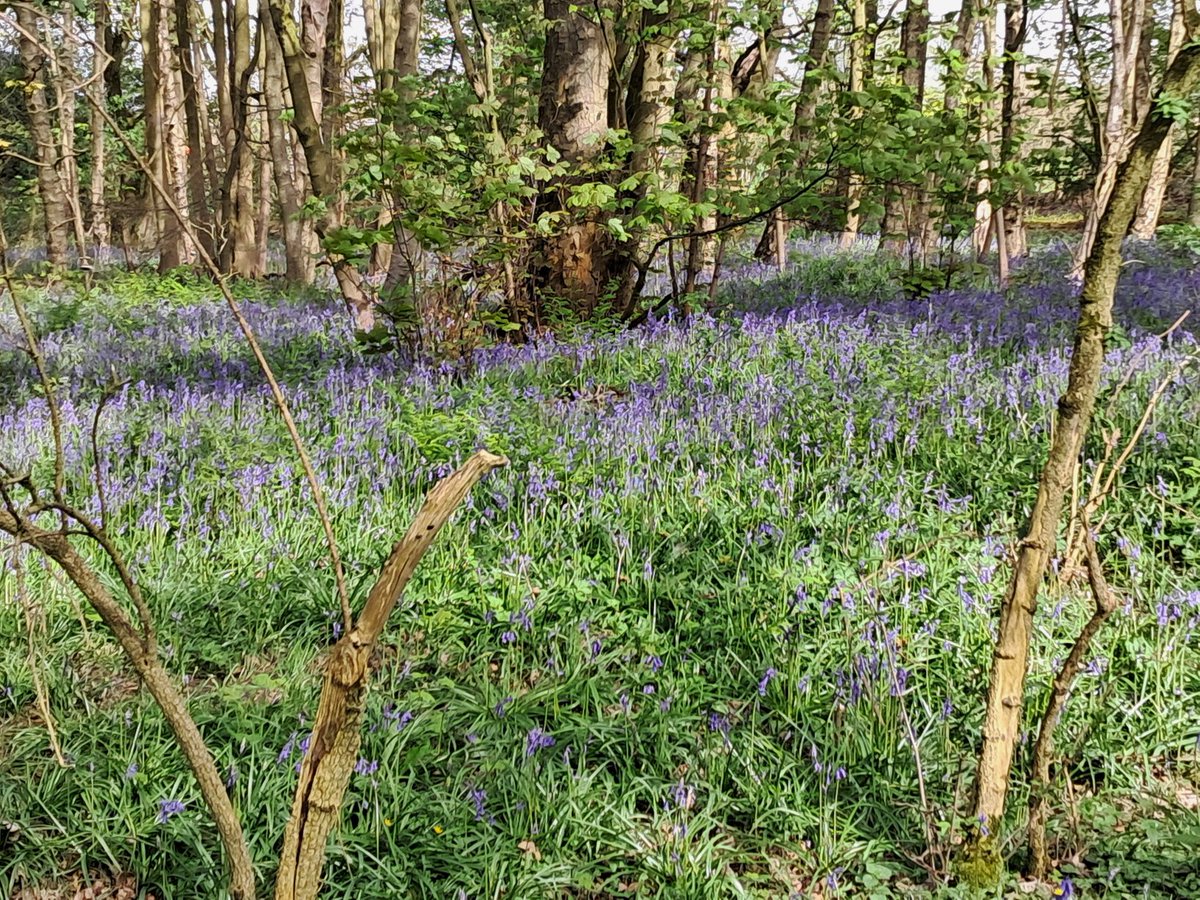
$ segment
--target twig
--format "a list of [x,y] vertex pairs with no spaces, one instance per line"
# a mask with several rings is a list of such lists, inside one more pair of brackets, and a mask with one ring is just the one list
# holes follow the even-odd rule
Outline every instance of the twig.
[[44,721],[50,746],[56,761],[63,768],[69,768],[70,764],[63,755],[50,705],[49,695],[41,674],[35,638],[36,627],[34,605],[27,591],[24,566],[21,556],[23,542],[18,538],[12,544],[12,562],[15,575],[17,595],[23,609],[27,635],[27,661],[35,692],[36,703]]
[[101,530],[107,526],[107,512],[106,499],[102,475],[101,457],[98,441],[98,428],[100,419],[105,406],[115,394],[116,388],[120,386],[114,383],[110,388],[105,390],[100,399],[94,413],[91,427],[90,436],[93,455],[94,480],[99,506],[99,523]]
[[23,302],[19,296],[5,257],[0,262],[3,280],[7,288],[27,342],[26,351],[35,364],[47,403],[55,448],[54,461],[54,494],[56,499],[62,500],[65,486],[65,465],[61,416],[56,397],[40,347],[33,326]]
[[1090,524],[1085,513],[1083,522],[1088,580],[1095,603],[1095,612],[1081,630],[1052,684],[1050,696],[1033,750],[1029,821],[1029,843],[1030,851],[1028,873],[1032,878],[1042,879],[1050,866],[1046,842],[1046,817],[1051,777],[1050,771],[1054,731],[1082,662],[1099,630],[1118,605],[1117,599],[1105,579]]
[[361,741],[361,727],[370,672],[370,658],[387,621],[415,569],[442,527],[480,478],[509,460],[482,450],[475,453],[461,468],[433,486],[403,539],[396,544],[371,591],[356,625],[335,645],[325,667],[325,678],[307,754],[304,758],[290,815],[285,832],[275,890],[276,900],[314,900],[317,894],[328,838],[336,822]]

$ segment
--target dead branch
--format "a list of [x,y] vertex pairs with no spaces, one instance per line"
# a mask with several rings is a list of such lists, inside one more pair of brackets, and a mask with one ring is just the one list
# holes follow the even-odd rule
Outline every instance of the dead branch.
[[507,464],[507,458],[479,450],[463,466],[434,486],[403,539],[396,544],[369,596],[357,623],[334,647],[325,667],[325,678],[308,750],[304,759],[290,817],[286,828],[275,890],[276,900],[312,900],[317,896],[328,837],[339,817],[342,799],[357,758],[370,673],[369,660],[386,623],[416,567],[447,520],[464,499],[471,487],[490,471]]

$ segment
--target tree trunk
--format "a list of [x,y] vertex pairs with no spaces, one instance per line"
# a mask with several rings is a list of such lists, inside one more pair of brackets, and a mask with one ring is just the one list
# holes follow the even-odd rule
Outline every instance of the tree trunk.
[[108,0],[96,0],[94,11],[93,51],[94,55],[92,80],[88,89],[91,94],[91,107],[89,126],[91,134],[90,236],[91,244],[101,252],[110,244],[110,236],[106,198],[107,161],[105,136],[106,126],[100,111],[106,104],[106,72],[111,59],[107,52],[108,12]]
[[68,244],[71,232],[72,214],[60,173],[59,145],[56,140],[45,86],[52,83],[48,61],[38,41],[38,14],[30,7],[23,4],[16,6],[19,52],[28,87],[25,92],[31,135],[36,147],[38,189],[42,204],[48,263],[64,267],[68,261]]
[[[596,160],[603,151],[602,140],[607,128],[610,58],[602,24],[588,17],[588,11],[565,0],[543,0],[547,25],[542,84],[538,108],[538,124],[546,143],[571,167],[584,166]],[[570,175],[545,187],[538,204],[539,214],[567,214],[552,235],[540,239],[536,248],[532,302],[524,325],[541,325],[547,309],[556,301],[564,303],[575,315],[586,319],[596,310],[608,287],[612,239],[595,213],[586,213],[581,217],[569,213],[564,203],[568,188],[581,179]]]
[[80,266],[86,268],[90,267],[87,257],[87,233],[80,201],[81,194],[76,151],[76,93],[80,84],[74,58],[79,39],[75,31],[75,7],[66,5],[61,12],[61,38],[53,34],[51,17],[42,17],[43,32],[42,45],[51,49],[48,59],[58,114],[58,143],[59,177],[67,202],[69,215]]
[[299,219],[304,178],[295,161],[289,126],[283,119],[284,110],[291,107],[286,98],[279,43],[268,18],[269,14],[264,5],[260,10],[260,28],[264,36],[264,71],[263,90],[267,121],[267,135],[284,239],[285,261],[285,280],[292,285],[309,284],[314,278],[313,248],[306,232],[307,220]]
[[[297,26],[286,6],[286,0],[266,0],[273,30],[279,42],[283,67],[293,104],[293,124],[303,150],[312,193],[324,203],[325,209],[315,225],[318,236],[323,237],[340,224],[338,198],[340,191],[334,156],[325,137],[325,129],[316,111],[308,77],[308,68]],[[357,328],[368,332],[375,325],[375,299],[365,287],[360,274],[349,261],[331,253],[330,262],[344,300]],[[319,91],[315,103],[320,104]]]
[[[634,205],[645,199],[650,186],[661,184],[661,129],[670,118],[669,100],[671,83],[669,61],[679,33],[668,6],[656,9],[642,8],[637,41],[625,99],[625,118],[628,124],[632,150],[626,174],[638,178],[638,183],[628,195]],[[639,273],[632,260],[642,257],[646,242],[644,230],[633,230],[630,239],[618,248],[621,280],[615,304],[617,314],[625,318],[632,314],[637,300]]]
[[[992,184],[990,160],[985,159],[981,163],[976,195],[975,224],[972,236],[973,246],[977,260],[982,262],[990,246],[994,220],[991,198]],[[995,96],[995,77],[992,63],[996,24],[994,16],[990,14],[983,16],[983,52],[981,62],[982,76],[988,96]],[[998,138],[990,104],[984,107],[981,131],[985,138],[993,141]]]
[[[379,16],[384,45],[375,50],[382,63],[376,74],[382,89],[396,89],[400,107],[393,122],[393,129],[400,134],[406,133],[406,108],[413,98],[413,92],[403,80],[418,75],[422,18],[422,0],[391,0],[383,3]],[[386,259],[379,257],[375,266],[387,266],[383,296],[389,297],[407,289],[416,304],[422,248],[411,232],[398,220],[393,222],[394,240]],[[395,213],[400,212],[404,199],[398,190],[391,199]],[[393,210],[386,210],[388,217],[381,216],[377,226],[382,228],[392,221]]]
[[[1113,189],[1085,267],[1078,321],[1066,392],[1059,401],[1049,454],[1039,481],[1037,496],[1025,536],[1021,542],[1014,574],[1002,605],[988,693],[974,800],[973,833],[964,850],[963,872],[967,880],[981,886],[994,886],[1000,879],[1002,863],[1000,834],[1014,751],[1020,733],[1026,669],[1038,591],[1055,548],[1064,499],[1091,420],[1104,359],[1104,342],[1112,324],[1113,299],[1121,267],[1121,244],[1130,227],[1151,172],[1153,161],[1172,124],[1159,110],[1152,107],[1114,179]],[[1200,81],[1200,15],[1193,4],[1185,13],[1192,42],[1185,44],[1166,73],[1158,96],[1187,96]]]
[[[717,0],[710,5],[709,26],[713,31],[713,37],[708,46],[702,49],[705,70],[700,108],[690,152],[691,156],[688,167],[692,174],[692,203],[697,204],[705,201],[708,191],[716,188],[728,167],[723,161],[722,147],[731,141],[735,132],[731,122],[716,123],[717,116],[732,97],[731,60],[725,24],[722,20],[724,5]],[[684,297],[698,291],[712,295],[717,275],[718,236],[715,232],[720,222],[715,210],[696,218],[691,227],[692,231],[708,233],[694,235],[686,242]]]
[[[1000,164],[1003,169],[1015,165],[1019,153],[1018,120],[1017,113],[1023,81],[1019,58],[1024,46],[1027,28],[1028,12],[1027,0],[1009,0],[1005,6],[1005,31],[1002,82]],[[1005,244],[1008,259],[1023,258],[1029,253],[1024,221],[1024,194],[1018,187],[1005,192],[1004,206]]]
[[219,262],[222,270],[230,274],[248,276],[256,275],[255,224],[256,204],[253,195],[253,156],[251,148],[251,111],[250,96],[253,65],[248,0],[219,0],[227,4],[225,13],[228,26],[229,82],[231,124],[223,139],[228,166],[222,188],[222,238]]
[[506,465],[509,460],[480,449],[456,471],[433,486],[407,533],[394,547],[369,595],[357,621],[333,648],[326,663],[324,681],[308,751],[304,756],[290,816],[287,822],[275,887],[275,900],[315,900],[319,892],[327,841],[338,819],[345,791],[358,758],[366,698],[372,669],[370,659],[393,610],[417,566],[445,523],[480,479],[495,468]]
[[[852,33],[850,39],[849,85],[850,92],[857,94],[863,92],[865,83],[867,11],[866,0],[852,0]],[[852,247],[857,237],[860,225],[860,208],[864,187],[864,180],[858,166],[848,173],[846,192],[845,219],[839,242],[843,250]],[[851,110],[851,119],[856,120],[864,114],[862,108],[855,100]]]
[[[920,188],[909,182],[894,189],[886,203],[880,234],[880,249],[882,253],[898,256],[923,246],[924,225],[919,214],[922,206]],[[920,111],[924,108],[927,53],[927,33],[931,20],[926,0],[909,0],[901,28],[901,54],[903,58],[900,67],[901,81],[908,90],[913,109]],[[923,184],[925,173],[919,173],[917,177]]]
[[192,28],[189,11],[193,4],[186,0],[174,0],[177,63],[181,79],[183,108],[186,127],[186,167],[187,195],[191,218],[199,243],[210,257],[215,256],[215,244],[213,238],[213,225],[205,172],[205,148],[201,133],[200,110],[207,103],[202,94],[202,87],[196,76],[196,52],[192,42]]
[[[796,101],[789,141],[796,149],[798,155],[797,168],[802,167],[811,156],[806,145],[814,128],[821,79],[820,70],[826,65],[834,17],[834,0],[817,0],[809,48],[799,95]],[[757,259],[773,259],[780,270],[785,268],[787,260],[786,236],[787,231],[785,210],[780,209],[771,214],[755,252]]]
[[1128,145],[1128,124],[1136,90],[1137,70],[1136,60],[1142,45],[1142,26],[1145,16],[1146,0],[1113,0],[1110,12],[1113,64],[1101,150],[1101,163],[1089,201],[1082,236],[1075,252],[1071,274],[1073,278],[1081,277],[1102,217],[1112,191],[1117,170],[1126,153]]
[[157,37],[159,85],[162,107],[162,122],[161,143],[164,159],[165,187],[170,191],[173,201],[181,211],[186,224],[180,223],[173,213],[165,212],[164,240],[178,247],[179,265],[192,261],[191,243],[189,239],[191,211],[188,204],[186,152],[181,94],[182,86],[176,64],[179,57],[172,51],[171,34],[172,3],[168,0],[158,0]]
[[[1151,240],[1157,228],[1168,184],[1176,128],[1172,128],[1155,158],[1152,172],[1132,227],[1132,235],[1141,240]],[[1173,61],[1183,41],[1184,28],[1183,15],[1183,0],[1175,0],[1171,21],[1167,53],[1167,67]]]

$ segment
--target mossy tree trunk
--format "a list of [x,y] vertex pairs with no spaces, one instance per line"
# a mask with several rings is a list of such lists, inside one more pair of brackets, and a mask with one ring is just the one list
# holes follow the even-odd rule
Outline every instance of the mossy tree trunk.
[[1129,154],[1116,173],[1113,190],[1086,263],[1077,326],[1066,392],[1060,399],[1049,454],[1043,470],[1027,532],[1021,542],[1015,571],[1001,608],[998,637],[994,651],[976,783],[973,832],[963,851],[963,876],[978,884],[996,884],[1002,871],[997,832],[1002,823],[1015,747],[1020,732],[1025,676],[1038,591],[1055,547],[1064,498],[1092,417],[1104,358],[1104,342],[1112,324],[1113,301],[1121,264],[1121,248],[1150,177],[1153,161],[1173,123],[1160,105],[1159,98],[1187,96],[1200,80],[1200,13],[1193,0],[1184,12],[1189,40],[1168,69],[1150,111],[1134,139]]

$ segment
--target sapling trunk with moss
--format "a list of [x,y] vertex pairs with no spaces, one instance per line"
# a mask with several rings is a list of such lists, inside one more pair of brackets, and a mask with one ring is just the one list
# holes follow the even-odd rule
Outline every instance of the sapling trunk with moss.
[[1165,74],[1150,111],[1133,142],[1130,153],[1117,172],[1114,188],[1085,268],[1077,326],[1066,391],[1059,401],[1051,447],[1038,484],[1037,496],[1026,533],[1022,538],[1015,570],[1001,608],[998,635],[994,651],[977,773],[972,833],[964,846],[960,871],[965,880],[983,886],[998,884],[1002,868],[999,839],[1015,748],[1020,733],[1025,677],[1038,591],[1055,548],[1066,491],[1092,417],[1104,358],[1104,343],[1112,324],[1113,301],[1121,264],[1121,249],[1148,181],[1155,156],[1181,108],[1177,98],[1186,97],[1200,80],[1200,12],[1192,0],[1184,12],[1189,39]]

